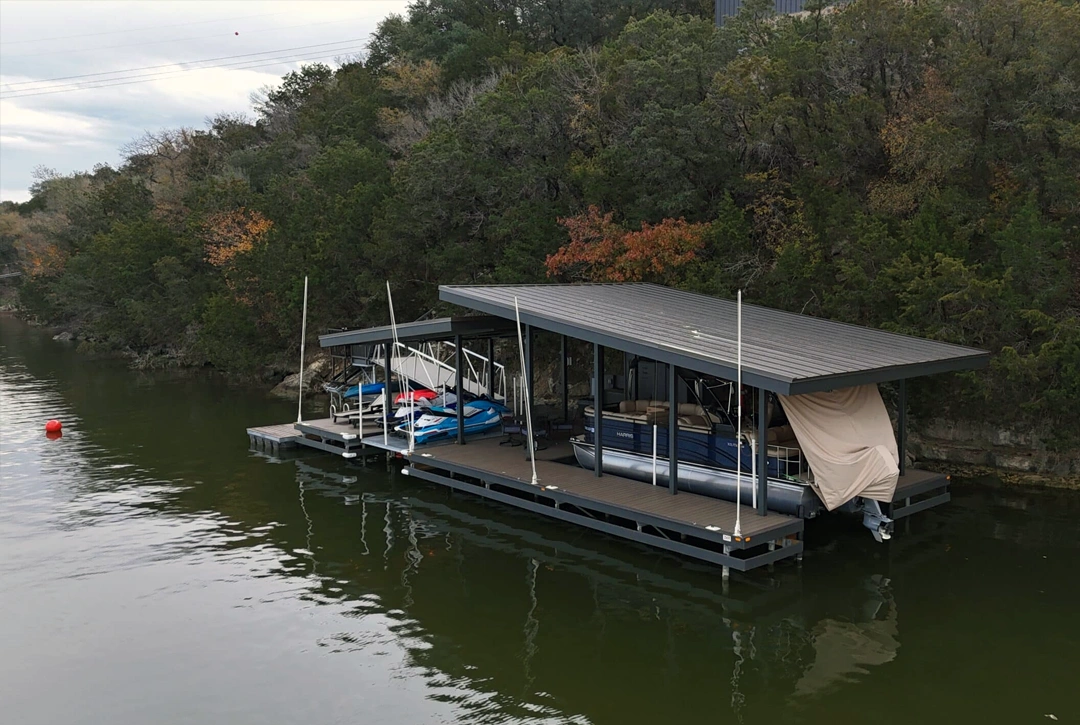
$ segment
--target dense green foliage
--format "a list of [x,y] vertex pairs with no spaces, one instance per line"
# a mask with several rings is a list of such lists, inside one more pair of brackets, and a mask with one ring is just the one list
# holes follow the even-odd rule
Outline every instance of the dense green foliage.
[[674,277],[682,286],[723,296],[741,288],[752,302],[990,349],[996,353],[991,370],[918,386],[922,406],[992,422],[1020,422],[1053,431],[1062,445],[1080,437],[1080,7],[1053,0],[857,0],[842,9],[775,19],[755,0],[721,30],[711,25],[711,2],[583,0],[513,3],[484,0],[417,0],[406,16],[383,21],[366,62],[292,73],[257,106],[255,121],[220,116],[205,130],[182,130],[134,142],[124,167],[68,177],[43,175],[29,203],[6,208],[0,219],[0,250],[17,249],[28,272],[21,299],[32,314],[81,328],[104,346],[170,352],[186,362],[252,372],[294,345],[305,273],[311,277],[310,330],[386,321],[385,280],[394,285],[399,320],[436,306],[439,283],[543,281],[548,257],[568,243],[566,220],[595,206],[628,231],[678,218],[704,228],[703,243]]

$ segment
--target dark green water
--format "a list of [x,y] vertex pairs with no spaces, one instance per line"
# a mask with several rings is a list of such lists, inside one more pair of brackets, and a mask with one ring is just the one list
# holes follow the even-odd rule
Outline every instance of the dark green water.
[[[855,524],[813,525],[805,563],[737,578],[725,594],[718,571],[422,484],[381,465],[367,469],[315,452],[280,461],[248,452],[245,426],[290,421],[295,405],[200,376],[132,373],[121,363],[88,358],[11,319],[0,318],[0,721],[7,723],[615,723],[1015,723],[1076,722],[1080,712],[1075,693],[1080,674],[1079,494],[1004,489],[985,482],[960,482],[952,505],[913,520],[890,545],[877,545]],[[42,426],[52,416],[65,422],[63,438],[47,441]]]

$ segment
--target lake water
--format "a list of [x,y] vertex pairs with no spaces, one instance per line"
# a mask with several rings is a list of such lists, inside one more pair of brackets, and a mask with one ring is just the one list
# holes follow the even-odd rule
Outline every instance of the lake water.
[[[725,593],[719,570],[411,480],[383,464],[366,468],[317,451],[276,459],[248,451],[245,427],[292,420],[296,405],[204,375],[132,372],[121,361],[94,359],[8,317],[0,321],[0,721],[14,724],[281,723],[798,723],[1028,723],[1077,721],[1080,674],[1080,493],[1011,489],[985,481],[958,481],[953,503],[900,526],[895,541],[880,546],[854,521],[810,522],[805,561],[737,576]],[[64,422],[63,437],[49,441],[42,428],[54,416]]]

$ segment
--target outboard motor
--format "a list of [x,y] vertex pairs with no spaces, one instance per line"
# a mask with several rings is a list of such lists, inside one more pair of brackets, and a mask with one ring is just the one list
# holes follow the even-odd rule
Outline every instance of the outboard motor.
[[863,515],[863,526],[870,530],[875,539],[879,543],[891,539],[894,528],[894,521],[883,513],[879,502],[871,499],[861,498],[860,505]]

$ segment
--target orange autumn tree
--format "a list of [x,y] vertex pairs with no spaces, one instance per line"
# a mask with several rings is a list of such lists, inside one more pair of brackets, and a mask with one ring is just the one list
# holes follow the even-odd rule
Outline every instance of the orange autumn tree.
[[219,268],[229,265],[236,257],[252,250],[256,245],[264,240],[266,235],[272,227],[272,222],[259,212],[241,207],[237,209],[214,214],[207,218],[203,225],[203,233],[204,249],[207,261]]
[[665,219],[655,226],[644,222],[640,231],[629,231],[613,221],[613,213],[602,214],[596,206],[590,206],[586,212],[558,220],[569,232],[570,242],[546,258],[547,276],[561,276],[574,280],[597,282],[637,282],[648,281],[668,283],[676,270],[695,260],[704,243],[706,224],[689,223],[684,219]]

